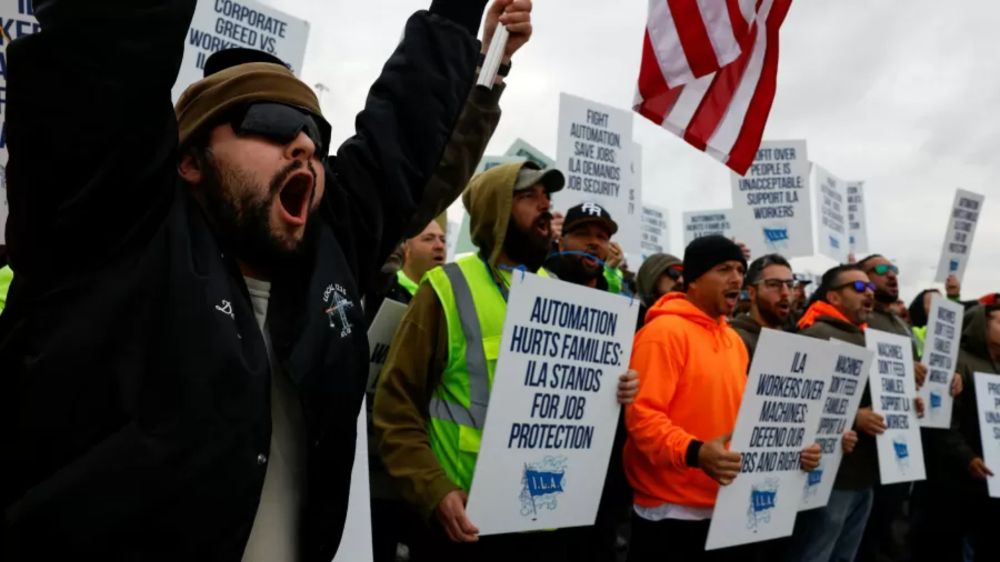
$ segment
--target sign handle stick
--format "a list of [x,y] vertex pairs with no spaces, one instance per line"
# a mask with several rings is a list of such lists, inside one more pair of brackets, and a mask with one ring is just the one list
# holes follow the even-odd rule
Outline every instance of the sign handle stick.
[[498,25],[486,54],[484,62],[481,68],[477,85],[492,88],[509,37],[509,33],[504,25]]

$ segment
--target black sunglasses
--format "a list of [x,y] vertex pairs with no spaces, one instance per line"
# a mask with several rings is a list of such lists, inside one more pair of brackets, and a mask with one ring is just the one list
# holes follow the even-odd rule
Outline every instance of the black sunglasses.
[[234,112],[230,122],[237,135],[257,135],[283,145],[290,143],[302,132],[314,142],[317,157],[324,160],[328,154],[331,129],[328,123],[321,117],[303,109],[275,102],[255,102],[242,107]]
[[848,287],[852,287],[858,293],[863,293],[867,290],[875,291],[876,287],[874,283],[869,281],[852,281],[832,288],[832,290],[839,290]]

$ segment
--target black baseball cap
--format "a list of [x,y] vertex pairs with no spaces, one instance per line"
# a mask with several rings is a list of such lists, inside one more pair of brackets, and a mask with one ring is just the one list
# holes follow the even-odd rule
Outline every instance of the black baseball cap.
[[563,233],[567,233],[584,224],[591,223],[600,223],[606,227],[610,235],[614,235],[618,231],[618,226],[606,209],[595,203],[589,202],[585,202],[570,208],[566,213],[562,229]]

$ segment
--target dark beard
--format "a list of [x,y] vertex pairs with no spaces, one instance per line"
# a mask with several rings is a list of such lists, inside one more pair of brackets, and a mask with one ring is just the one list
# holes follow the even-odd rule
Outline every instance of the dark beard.
[[582,285],[586,285],[604,273],[601,267],[590,269],[583,264],[583,257],[578,255],[556,255],[546,262],[546,269],[552,268],[552,272],[556,274],[559,279],[575,284]]
[[898,299],[898,294],[894,296],[887,291],[881,290],[875,290],[875,299],[878,303],[887,305],[895,303]]
[[783,324],[785,320],[779,317],[777,313],[769,308],[767,308],[767,305],[758,299],[756,306],[762,320],[767,323],[767,327],[779,327]]
[[524,265],[531,272],[537,271],[544,263],[550,249],[550,239],[536,234],[532,228],[523,231],[511,220],[508,225],[504,240],[503,247],[509,259],[518,264]]
[[269,221],[270,210],[283,184],[291,174],[305,165],[297,159],[274,175],[264,197],[260,196],[262,189],[246,189],[255,182],[248,175],[239,170],[219,168],[209,152],[203,160],[204,182],[197,188],[202,195],[208,215],[215,224],[217,231],[223,242],[238,259],[254,269],[270,276],[281,270],[294,268],[302,264],[309,253],[315,220],[307,220],[305,236],[291,248],[271,232]]

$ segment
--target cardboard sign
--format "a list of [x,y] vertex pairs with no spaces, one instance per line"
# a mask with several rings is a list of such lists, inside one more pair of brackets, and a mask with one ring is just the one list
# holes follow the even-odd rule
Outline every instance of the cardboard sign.
[[970,254],[977,223],[984,203],[985,196],[959,189],[956,193],[954,202],[950,214],[949,222],[935,280],[939,282],[945,282],[948,276],[952,274],[956,275],[960,283],[963,278]]
[[0,22],[3,26],[4,33],[0,35],[0,55],[4,63],[0,68],[0,245],[5,245],[5,225],[9,213],[6,186],[6,175],[5,170],[8,160],[8,155],[6,129],[6,115],[7,111],[6,94],[7,67],[6,60],[6,49],[10,39],[15,40],[38,32],[41,28],[34,16],[33,2],[24,0],[0,0]]
[[643,209],[641,227],[641,255],[643,261],[651,255],[659,253],[670,253],[669,234],[669,214],[666,208],[654,205],[643,204]]
[[641,195],[638,189],[637,164],[641,164],[632,139],[633,112],[609,106],[567,94],[563,92],[560,96],[559,125],[557,133],[557,167],[566,177],[566,187],[553,196],[553,210],[565,213],[569,208],[582,203],[593,202],[603,207],[620,228],[613,238],[628,253],[639,254]]
[[732,174],[732,217],[736,238],[750,247],[753,257],[777,252],[787,258],[809,256],[813,255],[812,211],[809,184],[809,163],[806,151],[806,142],[801,140],[786,141],[763,141],[750,169],[744,177]]
[[269,7],[256,0],[198,0],[190,28],[186,37],[183,57],[179,73],[172,92],[175,102],[186,87],[203,78],[205,61],[214,52],[230,48],[248,48],[263,51],[278,57],[298,76],[301,72],[309,29],[308,22]]
[[593,525],[610,456],[620,407],[616,398],[618,376],[627,371],[639,301],[532,274],[514,273],[485,425],[467,505],[467,515],[482,535]]
[[864,181],[848,181],[846,185],[848,208],[848,233],[850,250],[857,255],[869,254],[868,233],[864,193]]
[[709,550],[772,539],[791,535],[805,488],[807,474],[801,470],[800,451],[814,442],[821,412],[824,393],[828,385],[834,345],[824,341],[764,328],[761,333],[751,367],[729,449],[742,453],[742,471],[730,485],[720,487],[709,529],[705,549]]
[[870,376],[870,386],[873,410],[884,417],[887,430],[876,437],[881,484],[922,480],[926,477],[921,436],[915,409],[916,387],[914,373],[911,341],[906,337],[869,328],[865,330],[867,348],[875,353]]
[[925,406],[925,416],[919,421],[922,427],[949,428],[951,423],[953,402],[950,387],[955,371],[961,337],[964,312],[962,303],[953,302],[935,293],[932,298],[928,319],[927,330],[922,362],[928,368],[926,381],[919,391],[919,396],[923,399]]
[[818,165],[814,166],[817,189],[817,245],[818,253],[832,259],[838,263],[846,263],[849,251],[848,221],[846,215],[847,208],[845,195],[846,189],[844,182]]
[[684,244],[686,248],[694,239],[710,235],[720,235],[730,238],[734,238],[731,216],[731,209],[721,209],[717,210],[693,211],[683,212]]
[[987,478],[989,497],[1000,498],[1000,375],[977,372],[973,374],[980,424],[980,434],[983,450],[983,460],[986,465],[995,474]]
[[374,318],[368,331],[369,349],[369,371],[367,387],[369,393],[374,392],[378,377],[386,359],[394,336],[400,322],[407,309],[407,305],[387,298],[382,303]]
[[842,438],[844,433],[852,429],[870,371],[873,353],[859,346],[830,341],[835,345],[830,373],[822,400],[823,406],[815,441],[821,446],[822,455],[819,467],[807,475],[800,511],[826,506],[829,500],[840,464],[843,458]]
[[542,170],[555,167],[555,161],[544,153],[521,138],[517,138],[503,156],[510,157],[522,160],[528,160],[538,165]]

